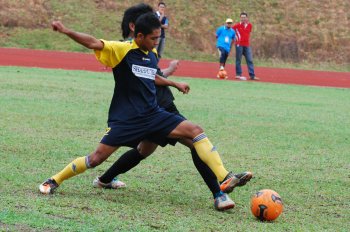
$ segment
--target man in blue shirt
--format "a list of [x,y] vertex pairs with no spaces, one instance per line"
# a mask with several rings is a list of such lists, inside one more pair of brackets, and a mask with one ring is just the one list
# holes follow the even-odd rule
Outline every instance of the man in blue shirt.
[[219,27],[216,31],[216,36],[217,40],[216,47],[218,48],[220,59],[220,70],[224,70],[225,64],[233,43],[234,43],[235,37],[235,33],[233,29],[231,27],[233,23],[233,19],[228,18],[225,23],[225,25]]

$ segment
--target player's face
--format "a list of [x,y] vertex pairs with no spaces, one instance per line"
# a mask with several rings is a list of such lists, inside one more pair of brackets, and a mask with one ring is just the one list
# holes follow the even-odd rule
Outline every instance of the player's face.
[[226,22],[226,26],[229,28],[233,27],[232,26],[232,23],[228,22],[227,24]]
[[139,34],[138,37],[140,36],[140,45],[138,46],[144,50],[151,51],[158,45],[160,36],[161,34],[161,30],[160,28],[158,29],[153,30],[153,32],[145,36],[143,34]]

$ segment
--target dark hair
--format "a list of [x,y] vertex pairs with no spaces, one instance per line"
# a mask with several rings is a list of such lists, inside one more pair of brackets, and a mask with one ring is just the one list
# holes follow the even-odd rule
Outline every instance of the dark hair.
[[240,16],[245,15],[247,18],[248,16],[249,15],[245,12],[242,12],[240,15]]
[[162,5],[166,6],[165,2],[160,2],[159,1],[158,6]]
[[128,38],[130,34],[131,31],[129,27],[129,23],[134,23],[134,25],[136,21],[139,16],[146,13],[153,12],[153,8],[149,5],[142,3],[141,3],[131,7],[126,10],[125,10],[123,18],[121,23],[122,35],[124,39]]
[[152,33],[155,29],[159,29],[161,28],[161,24],[157,16],[152,12],[153,13],[148,13],[144,14],[137,18],[135,25],[135,29],[134,36],[136,37],[138,33],[141,33],[146,36],[147,35]]

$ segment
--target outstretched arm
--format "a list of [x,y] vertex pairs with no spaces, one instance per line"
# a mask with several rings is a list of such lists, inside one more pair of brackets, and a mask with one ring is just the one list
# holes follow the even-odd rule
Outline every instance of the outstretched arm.
[[158,75],[156,75],[155,80],[155,84],[159,86],[171,86],[176,88],[183,93],[186,94],[189,92],[190,88],[188,84],[187,83],[175,82],[167,79]]
[[87,48],[97,50],[102,50],[104,46],[103,42],[90,35],[83,33],[73,31],[66,27],[59,21],[53,21],[52,24],[51,24],[54,31],[57,31],[61,33],[66,35],[78,43],[86,47]]

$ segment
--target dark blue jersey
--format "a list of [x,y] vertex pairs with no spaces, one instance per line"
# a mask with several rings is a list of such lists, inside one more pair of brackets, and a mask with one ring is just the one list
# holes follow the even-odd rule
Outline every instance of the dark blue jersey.
[[[157,101],[159,106],[166,109],[169,106],[173,104],[173,102],[175,99],[169,87],[167,86],[160,86],[156,85],[157,97]],[[158,67],[158,69],[157,74],[163,77],[164,77],[164,75]]]
[[109,111],[108,123],[128,121],[132,121],[150,114],[159,108],[157,103],[156,96],[155,77],[157,70],[157,57],[156,52],[142,51],[134,41],[127,41],[123,42],[115,41],[108,41],[102,40],[104,44],[103,50],[94,52],[97,58],[103,65],[113,68],[113,72],[115,81],[115,85],[114,92]]

